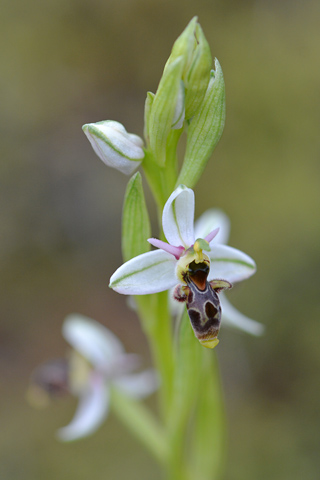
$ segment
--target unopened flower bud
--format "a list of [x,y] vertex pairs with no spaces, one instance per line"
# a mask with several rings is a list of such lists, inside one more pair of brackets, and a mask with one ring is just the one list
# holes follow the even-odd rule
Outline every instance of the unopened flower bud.
[[194,186],[200,177],[208,161],[222,134],[225,121],[225,88],[222,70],[219,62],[215,59],[215,70],[211,71],[211,76],[204,100],[198,109],[191,121],[188,129],[188,133],[185,157],[182,168],[180,172],[177,184],[182,183],[190,187]]
[[107,120],[95,123],[85,124],[82,128],[89,140],[95,152],[104,163],[109,166],[117,169],[123,173],[129,175],[133,173],[139,166],[144,157],[143,144],[143,140],[137,135],[128,133],[123,125],[115,121]]

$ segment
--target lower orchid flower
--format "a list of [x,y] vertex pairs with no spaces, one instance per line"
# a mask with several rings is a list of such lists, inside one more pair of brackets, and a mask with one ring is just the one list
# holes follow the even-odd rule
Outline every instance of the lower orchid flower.
[[117,389],[124,394],[136,399],[144,398],[154,392],[158,387],[158,376],[154,370],[150,369],[137,373],[132,373],[139,365],[140,361],[137,355],[125,353],[122,343],[110,330],[95,321],[80,315],[73,314],[68,316],[64,322],[62,331],[64,338],[73,346],[67,361],[54,361],[38,368],[33,376],[34,383],[50,394],[69,392],[79,398],[79,403],[73,419],[68,425],[58,430],[57,435],[60,440],[67,441],[76,440],[94,433],[100,426],[106,418],[109,410],[111,389]]
[[[130,295],[141,295],[155,293],[175,288],[174,298],[179,301],[186,302],[189,316],[195,334],[202,345],[213,349],[218,343],[217,335],[219,331],[221,318],[221,308],[218,295],[222,290],[230,288],[232,284],[243,280],[251,276],[256,270],[255,262],[248,255],[234,248],[216,242],[215,238],[219,232],[219,228],[206,232],[194,227],[194,191],[181,184],[170,196],[163,209],[162,222],[163,231],[168,243],[154,238],[147,240],[159,249],[142,254],[130,260],[121,266],[112,276],[110,280],[110,287],[120,293]],[[199,232],[204,236],[198,237]],[[204,221],[198,225],[204,225]]]

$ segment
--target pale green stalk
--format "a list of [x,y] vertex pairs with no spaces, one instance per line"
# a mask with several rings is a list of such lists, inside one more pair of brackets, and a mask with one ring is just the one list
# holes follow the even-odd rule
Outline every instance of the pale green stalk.
[[224,468],[226,447],[226,434],[225,415],[223,398],[219,372],[218,363],[215,352],[204,351],[201,373],[201,394],[198,400],[191,446],[193,455],[191,467],[192,477],[198,480],[217,480],[221,479]]
[[165,432],[151,412],[142,403],[130,398],[116,389],[111,389],[111,407],[114,412],[130,430],[144,445],[147,449],[161,464],[165,465],[167,461],[168,451]]
[[138,307],[142,327],[148,339],[155,366],[159,373],[161,378],[161,386],[159,392],[162,417],[165,420],[170,405],[172,400],[173,376],[174,369],[173,348],[172,328],[171,323],[171,317],[168,311],[167,292],[162,292],[157,294],[142,296],[144,297],[137,296],[135,297]]
[[172,480],[185,477],[183,472],[186,467],[186,461],[185,454],[187,433],[191,415],[194,409],[200,386],[199,381],[199,364],[201,364],[202,348],[195,338],[190,323],[186,310],[185,309],[180,326],[179,339],[176,345],[175,361],[174,391],[172,404],[169,412],[168,423],[169,461],[169,479]]

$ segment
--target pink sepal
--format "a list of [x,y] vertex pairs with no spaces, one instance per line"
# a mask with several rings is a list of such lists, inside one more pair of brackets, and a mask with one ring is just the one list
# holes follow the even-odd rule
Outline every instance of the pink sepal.
[[204,239],[205,240],[209,243],[213,240],[218,233],[220,229],[220,227],[219,227],[215,229],[207,235]]
[[158,239],[154,238],[151,238],[147,240],[149,243],[157,248],[159,248],[170,254],[171,254],[178,260],[181,256],[185,249],[185,248],[181,246],[177,247],[169,244]]

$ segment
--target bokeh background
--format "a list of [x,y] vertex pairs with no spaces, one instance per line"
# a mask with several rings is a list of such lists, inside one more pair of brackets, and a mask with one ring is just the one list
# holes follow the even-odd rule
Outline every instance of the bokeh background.
[[95,436],[73,444],[59,444],[54,437],[55,430],[69,422],[77,403],[72,399],[58,401],[42,411],[32,409],[24,399],[30,374],[38,363],[64,355],[67,347],[60,333],[64,316],[75,311],[99,320],[120,336],[129,352],[142,352],[146,365],[151,363],[148,348],[135,314],[126,307],[125,299],[107,288],[109,276],[121,262],[120,237],[122,203],[127,177],[102,165],[81,130],[82,124],[107,119],[119,120],[132,132],[142,135],[144,101],[147,90],[155,91],[173,42],[193,16],[197,14],[215,56],[220,60],[225,76],[227,99],[227,120],[224,134],[196,190],[197,215],[213,205],[221,208],[232,218],[231,244],[250,254],[258,263],[258,274],[229,293],[229,297],[240,310],[266,325],[266,335],[257,339],[230,329],[222,329],[218,353],[225,394],[229,443],[226,480],[315,480],[319,474],[320,413],[319,402],[320,333],[319,280],[320,267],[319,178],[319,85],[320,9],[318,1],[162,0],[32,0],[28,1],[2,0],[0,23],[1,93],[1,205],[0,288],[1,304],[0,346],[1,395],[0,478],[6,480],[106,479],[159,480],[158,466],[112,415]]

